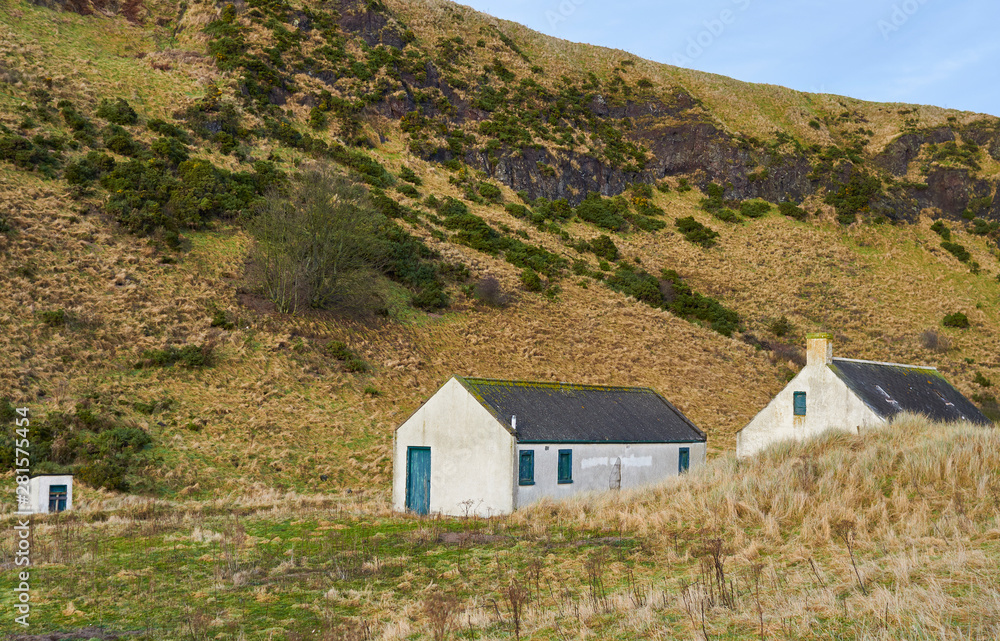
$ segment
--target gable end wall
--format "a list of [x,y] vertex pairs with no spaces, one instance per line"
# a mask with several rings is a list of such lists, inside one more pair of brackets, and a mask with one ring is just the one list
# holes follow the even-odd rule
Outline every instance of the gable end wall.
[[[749,423],[737,435],[737,457],[752,456],[775,442],[786,440],[800,440],[833,429],[855,432],[862,427],[881,425],[886,421],[877,415],[825,364],[807,366]],[[796,391],[806,391],[807,406],[806,417],[793,416],[793,396]]]
[[396,431],[394,439],[393,469],[393,510],[404,511],[406,498],[407,450],[410,446],[431,447],[430,512],[458,516],[471,515],[486,516],[510,513],[514,507],[514,437],[453,377],[403,424]]

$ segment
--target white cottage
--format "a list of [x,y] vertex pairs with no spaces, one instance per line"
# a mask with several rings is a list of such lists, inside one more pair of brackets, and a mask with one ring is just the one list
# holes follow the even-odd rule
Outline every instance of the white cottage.
[[775,442],[792,439],[803,439],[831,429],[859,432],[861,428],[885,424],[901,412],[923,414],[936,421],[952,421],[965,420],[985,425],[992,424],[973,404],[947,382],[936,368],[832,357],[832,335],[823,333],[807,335],[807,364],[778,395],[737,434],[737,457],[751,456]]
[[396,511],[487,516],[507,513],[543,497],[562,498],[585,491],[627,488],[652,483],[705,463],[707,436],[662,396],[650,389],[453,377],[396,430],[394,442],[393,506]]
[[59,512],[72,509],[73,487],[73,475],[38,475],[29,479],[29,489],[30,511],[37,514]]

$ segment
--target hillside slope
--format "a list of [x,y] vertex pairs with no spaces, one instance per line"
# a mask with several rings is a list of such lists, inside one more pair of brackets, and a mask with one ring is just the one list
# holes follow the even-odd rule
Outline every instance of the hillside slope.
[[[0,397],[31,408],[39,426],[38,462],[78,472],[86,485],[168,496],[250,492],[253,485],[313,492],[388,485],[391,430],[452,374],[652,386],[706,430],[715,454],[733,448],[733,436],[794,373],[806,331],[834,331],[837,355],[937,365],[962,390],[996,412],[990,384],[999,383],[998,120],[930,107],[880,104],[753,85],[640,60],[622,52],[565,43],[447,2],[296,3],[252,1],[244,5],[156,2],[106,6],[12,3],[0,8],[0,194],[5,232],[0,235],[0,369]],[[265,194],[312,165],[330,165],[367,183],[406,264],[423,275],[386,270],[380,315],[353,319],[331,310],[281,315],[246,276],[246,251],[252,242],[240,224]],[[486,276],[496,277],[510,304],[494,307],[475,290]],[[693,243],[681,222],[689,217],[719,234]],[[368,365],[356,369],[330,352],[338,340]],[[968,328],[942,327],[945,314],[965,313]],[[521,283],[536,276],[541,293]],[[97,464],[111,451],[116,463]]]

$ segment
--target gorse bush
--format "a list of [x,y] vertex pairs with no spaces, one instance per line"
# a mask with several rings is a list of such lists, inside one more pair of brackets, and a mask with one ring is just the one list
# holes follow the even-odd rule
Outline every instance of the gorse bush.
[[701,246],[705,248],[709,248],[715,245],[715,239],[719,237],[719,234],[710,228],[698,222],[693,216],[675,219],[675,224],[677,228],[688,241]]
[[941,242],[941,247],[945,249],[963,263],[967,263],[971,260],[971,255],[963,245],[947,241]]
[[544,274],[550,278],[555,278],[562,274],[569,263],[566,259],[549,251],[503,234],[492,227],[482,218],[471,213],[465,204],[449,196],[445,201],[436,201],[438,212],[444,216],[443,224],[446,228],[456,230],[452,240],[488,254],[496,256],[502,253],[505,260],[515,266],[530,269]]
[[210,344],[206,343],[201,345],[191,344],[181,347],[169,346],[165,348],[145,350],[141,353],[139,361],[136,363],[136,367],[168,367],[176,364],[182,367],[193,369],[210,366],[213,362],[214,347]]
[[961,312],[956,312],[951,314],[946,315],[943,320],[943,324],[945,327],[960,328],[967,328],[970,326],[970,322],[965,314]]
[[363,359],[358,356],[356,352],[347,346],[346,343],[339,341],[331,341],[327,346],[326,350],[328,354],[342,363],[346,371],[354,373],[360,373],[369,371],[371,369],[368,363]]
[[532,292],[539,292],[543,290],[544,286],[539,274],[529,267],[523,270],[520,276],[520,280],[525,289]]
[[609,236],[603,234],[590,241],[588,245],[590,250],[598,257],[611,261],[617,260],[620,254],[618,248]]
[[942,239],[946,241],[950,241],[951,237],[951,231],[945,224],[943,220],[937,220],[931,225],[930,230],[938,234]]
[[790,202],[783,202],[778,205],[780,214],[801,221],[806,219],[808,215],[806,211],[794,203]]
[[772,205],[768,202],[761,199],[754,199],[752,200],[743,201],[740,206],[740,214],[749,218],[759,218],[764,216],[771,211]]
[[609,201],[596,192],[590,192],[582,202],[575,208],[575,212],[578,217],[601,228],[613,231],[617,231],[626,228],[626,219],[612,207]]
[[137,123],[138,119],[138,115],[125,99],[119,98],[112,101],[104,98],[95,113],[97,116],[117,125],[132,125]]
[[653,307],[669,310],[677,316],[686,320],[703,322],[713,330],[725,336],[730,336],[741,328],[742,323],[738,313],[725,307],[717,301],[694,291],[675,270],[663,270],[659,279],[644,270],[625,264],[618,267],[613,274],[606,279],[607,285],[615,290],[635,298]]
[[[128,491],[143,483],[141,471],[154,462],[149,451],[153,440],[143,429],[95,406],[88,399],[77,404],[73,412],[52,412],[31,421],[31,438],[28,448],[34,473],[73,474],[82,482],[90,486],[119,491]],[[4,430],[0,435],[0,456],[7,461],[13,461],[15,452],[15,435],[13,430]],[[0,420],[12,424],[16,415],[8,399],[0,399]]]

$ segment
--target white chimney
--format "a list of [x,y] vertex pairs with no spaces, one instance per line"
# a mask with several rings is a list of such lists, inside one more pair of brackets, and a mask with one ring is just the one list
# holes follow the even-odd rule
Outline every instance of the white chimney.
[[512,415],[511,420],[511,425],[512,429],[516,431],[517,429],[517,419],[516,415]]
[[832,335],[828,333],[811,333],[806,335],[807,367],[816,366],[824,366],[832,363]]

